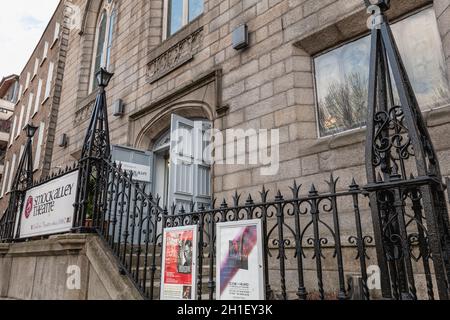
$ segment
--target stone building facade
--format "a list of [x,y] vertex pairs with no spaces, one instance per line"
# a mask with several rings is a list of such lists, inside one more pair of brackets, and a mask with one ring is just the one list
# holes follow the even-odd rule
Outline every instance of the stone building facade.
[[63,1],[57,8],[37,45],[21,73],[18,80],[18,90],[15,102],[14,113],[11,117],[11,127],[5,160],[5,169],[3,178],[0,184],[0,207],[2,211],[6,208],[11,185],[26,143],[27,139],[24,129],[27,124],[32,124],[38,128],[33,139],[33,160],[34,178],[37,180],[48,175],[52,167],[51,162],[60,97],[61,88],[63,79],[64,63],[67,47],[66,35],[68,31],[65,25],[64,16],[66,12]]
[[[53,23],[60,18],[61,38],[50,51],[58,71],[53,77],[51,101],[33,123],[45,122],[46,145],[42,147],[40,176],[79,160],[96,93],[95,73],[101,66],[115,74],[107,89],[111,139],[114,160],[138,165],[142,181],[147,182],[152,193],[161,195],[163,204],[195,202],[210,203],[212,198],[231,198],[235,192],[256,195],[264,187],[288,195],[294,179],[307,188],[313,183],[321,191],[327,191],[330,174],[340,178],[338,190],[346,190],[354,177],[361,186],[366,185],[365,156],[368,62],[370,46],[367,12],[363,1],[359,0],[110,0],[68,0],[62,2],[29,63],[20,76],[23,87],[47,36],[53,38]],[[450,176],[450,97],[449,84],[450,64],[450,0],[392,0],[388,15],[392,22],[395,35],[440,159],[443,176]],[[171,143],[174,133],[182,127],[197,133],[213,128],[227,135],[245,136],[245,150],[234,150],[234,139],[217,144],[228,155],[237,151],[236,159],[248,158],[242,163],[188,164],[198,156],[193,150],[203,148],[201,137],[184,145],[188,154],[180,152]],[[259,135],[268,129],[270,137],[279,138],[279,143],[270,148],[273,162],[279,162],[278,170],[269,174],[263,173],[268,163],[262,163],[260,154],[256,163],[249,163],[255,147],[255,135]],[[341,218],[344,237],[351,226],[354,212],[348,202]],[[238,29],[248,31],[248,45],[244,48],[234,48],[233,36]],[[18,154],[25,138],[19,135],[8,152],[8,159]],[[306,280],[313,282],[315,270],[313,259],[308,259]],[[335,268],[330,263],[323,275],[328,279],[335,279]],[[270,264],[272,281],[278,281],[277,260]],[[365,202],[362,215],[366,226],[370,226],[370,215]],[[295,278],[295,266],[289,266],[287,278]],[[32,90],[28,89],[17,104],[21,106]],[[344,254],[354,261],[354,251],[346,250]],[[296,288],[290,282],[288,290],[294,297]],[[183,159],[180,165],[168,160],[175,158]],[[30,80],[33,89],[37,80]],[[21,117],[19,107],[15,116]],[[332,247],[326,254],[332,256]]]
[[[278,129],[280,138],[279,171],[274,175],[261,175],[260,165],[215,165],[211,170],[211,194],[218,198],[228,197],[235,192],[256,192],[264,184],[268,189],[287,191],[294,178],[306,185],[324,181],[331,173],[342,178],[342,186],[348,186],[353,175],[362,186],[365,182],[364,157],[365,130],[362,116],[354,113],[352,123],[346,122],[345,110],[332,110],[333,92],[323,92],[337,85],[341,85],[351,74],[342,68],[337,71],[331,67],[343,65],[363,79],[368,74],[368,66],[360,68],[368,58],[365,36],[369,33],[367,25],[368,15],[362,0],[225,0],[185,1],[185,11],[197,13],[196,17],[177,16],[179,2],[161,1],[130,1],[72,0],[72,4],[81,15],[78,26],[71,30],[56,137],[68,136],[68,144],[64,147],[55,147],[51,166],[65,165],[78,159],[95,95],[93,77],[102,13],[108,18],[109,35],[101,37],[108,52],[107,69],[115,74],[107,90],[110,109],[109,119],[112,143],[145,151],[153,151],[170,127],[170,118],[173,113],[185,118],[209,120],[218,130],[237,129]],[[398,22],[398,32],[414,40],[415,48],[405,47],[408,63],[415,70],[423,68],[421,76],[441,84],[441,98],[431,105],[430,93],[418,83],[417,89],[424,91],[424,113],[443,165],[443,175],[450,175],[448,132],[450,117],[448,93],[448,74],[450,70],[449,0],[394,0],[389,15],[393,22]],[[249,45],[246,49],[235,50],[232,45],[232,31],[242,24],[248,25]],[[439,53],[425,62],[426,46]],[[114,106],[121,102],[124,106],[124,114],[114,115]],[[428,68],[424,65],[439,65],[439,69]]]

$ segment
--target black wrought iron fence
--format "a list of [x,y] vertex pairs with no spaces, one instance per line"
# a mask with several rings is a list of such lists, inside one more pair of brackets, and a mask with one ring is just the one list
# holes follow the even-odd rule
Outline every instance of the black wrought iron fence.
[[120,166],[106,161],[101,165],[108,180],[103,190],[99,185],[93,185],[92,194],[101,194],[90,207],[103,208],[92,212],[91,220],[87,218],[85,226],[92,224],[114,252],[120,263],[122,271],[130,277],[145,297],[149,299],[158,299],[160,293],[162,253],[162,233],[164,228],[197,225],[198,231],[197,285],[198,299],[215,299],[216,224],[222,222],[261,219],[263,227],[265,276],[267,299],[350,299],[349,275],[361,279],[363,298],[370,299],[368,283],[368,263],[376,265],[376,257],[368,252],[373,243],[371,218],[365,193],[355,182],[344,191],[337,192],[337,180],[332,177],[327,182],[328,191],[319,193],[313,185],[303,196],[301,186],[295,183],[291,188],[291,194],[285,198],[280,192],[271,200],[269,190],[262,189],[256,202],[250,195],[244,203],[236,193],[230,205],[224,200],[217,208],[193,210],[195,206],[177,208],[173,206],[169,212],[159,207],[159,199],[151,196],[139,183],[134,183],[132,175],[122,171]]
[[[172,206],[168,211],[159,206],[160,199],[151,195],[144,186],[133,181],[133,175],[122,170],[119,164],[103,161],[100,167],[105,178],[104,183],[92,183],[88,193],[92,195],[87,205],[87,216],[83,227],[95,229],[109,246],[117,258],[123,273],[128,275],[147,299],[159,299],[162,271],[162,235],[165,228],[198,225],[197,288],[197,299],[214,299],[216,290],[216,223],[257,219],[262,221],[264,252],[264,271],[267,299],[368,299],[381,297],[381,284],[385,278],[377,258],[373,224],[369,199],[373,186],[363,189],[354,180],[350,186],[338,186],[338,180],[331,176],[320,193],[314,184],[306,188],[294,182],[289,195],[284,195],[280,192],[274,194],[263,188],[257,197],[249,195],[244,202],[239,194],[235,194],[229,202],[223,200],[219,206],[215,201],[211,209],[201,208],[196,211],[193,203],[190,208]],[[428,224],[423,212],[424,202],[421,191],[423,185],[410,183],[398,185],[402,195],[397,203],[391,197],[392,186],[379,193],[380,210],[385,213],[382,217],[383,243],[387,261],[392,271],[391,299],[436,299],[438,288],[439,276],[433,268],[433,257],[431,253]],[[407,279],[401,279],[395,276],[406,274]],[[399,272],[405,267],[408,273]]]

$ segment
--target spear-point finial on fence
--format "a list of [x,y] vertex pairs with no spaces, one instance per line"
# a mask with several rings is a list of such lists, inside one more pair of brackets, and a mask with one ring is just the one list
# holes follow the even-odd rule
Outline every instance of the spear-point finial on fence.
[[254,203],[253,199],[250,193],[247,199],[246,204],[247,205],[253,205]]
[[309,196],[314,196],[318,195],[317,188],[316,190],[315,184],[312,184],[309,194],[311,195]]
[[234,206],[237,207],[239,206],[241,195],[237,193],[239,192],[235,191],[235,194],[233,196]]
[[283,201],[284,199],[283,194],[282,196],[281,190],[278,190],[277,195],[275,198],[276,201]]
[[229,207],[228,206],[226,199],[224,197],[222,204],[221,205],[221,209],[225,209]]
[[184,206],[185,205],[182,205],[180,210],[179,213],[181,214],[185,214],[186,212]]
[[300,188],[301,190],[301,185],[298,185],[296,180],[295,179],[292,187],[290,187],[290,188],[292,192],[293,196],[294,200],[295,199],[299,198]]
[[335,180],[333,172],[332,174],[331,172],[329,181],[325,181],[328,185],[331,193],[332,193],[336,192],[337,182],[338,184],[339,178],[338,176]]
[[195,210],[196,203],[192,201],[190,201],[190,212],[194,212]]
[[260,193],[262,201],[263,202],[267,202],[267,198],[269,193],[269,190],[266,190],[265,185],[263,185],[262,190]]
[[177,208],[175,201],[171,206],[171,215],[175,215],[176,213],[176,206]]
[[159,207],[161,199],[161,198],[158,193],[156,196],[155,203],[156,201],[156,206],[158,206]]
[[358,191],[360,188],[358,184],[356,182],[355,178],[352,178],[352,181],[350,187],[349,185],[350,191]]

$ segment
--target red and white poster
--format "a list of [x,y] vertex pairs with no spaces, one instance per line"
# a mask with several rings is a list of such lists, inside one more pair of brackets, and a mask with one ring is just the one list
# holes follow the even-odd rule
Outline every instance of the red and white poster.
[[265,300],[265,294],[263,260],[263,246],[260,220],[251,220],[238,222],[222,223],[217,224],[217,263],[216,268],[217,288],[216,295],[218,300]]
[[170,228],[164,230],[163,241],[162,281],[161,288],[161,300],[196,300],[196,273],[197,241],[197,226],[187,226],[189,227]]

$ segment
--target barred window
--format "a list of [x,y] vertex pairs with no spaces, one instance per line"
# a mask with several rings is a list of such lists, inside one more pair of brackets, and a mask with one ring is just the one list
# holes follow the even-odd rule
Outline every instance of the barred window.
[[[369,72],[370,44],[370,35],[362,38],[320,55],[314,59],[317,108],[317,114],[320,137],[327,136],[353,129],[364,127],[367,119],[368,84]],[[446,71],[445,58],[434,11],[431,7],[406,18],[392,25],[392,29],[411,82],[420,106],[422,110],[427,110],[445,105],[450,103],[449,79]],[[399,103],[397,95],[394,91],[394,99]]]

